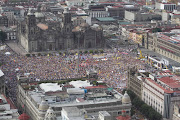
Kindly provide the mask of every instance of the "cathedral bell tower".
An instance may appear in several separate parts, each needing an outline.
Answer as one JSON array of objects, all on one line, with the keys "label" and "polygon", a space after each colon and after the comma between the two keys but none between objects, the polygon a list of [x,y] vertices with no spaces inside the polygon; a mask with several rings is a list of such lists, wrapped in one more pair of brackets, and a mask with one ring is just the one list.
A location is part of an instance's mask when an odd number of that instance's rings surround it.
[{"label": "cathedral bell tower", "polygon": [[35,33],[36,19],[34,14],[31,8],[30,8],[27,15],[26,21],[27,25],[26,23],[27,27],[26,26],[28,37],[30,34],[30,36],[35,34]]},{"label": "cathedral bell tower", "polygon": [[67,6],[65,9],[64,8],[62,23],[63,21],[64,25],[67,24],[71,24],[71,12],[70,14]]},{"label": "cathedral bell tower", "polygon": [[62,30],[64,37],[64,41],[65,39],[64,44],[65,48],[67,49],[72,48],[73,40],[72,28],[71,13],[69,13],[69,10],[67,6],[64,10],[63,14],[62,23],[62,28],[63,32]]}]

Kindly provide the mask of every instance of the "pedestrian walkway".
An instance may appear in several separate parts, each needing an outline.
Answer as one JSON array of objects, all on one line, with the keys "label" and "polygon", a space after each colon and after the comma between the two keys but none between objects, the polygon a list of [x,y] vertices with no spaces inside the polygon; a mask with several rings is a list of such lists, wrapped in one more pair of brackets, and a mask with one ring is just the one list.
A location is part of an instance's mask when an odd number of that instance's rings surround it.
[{"label": "pedestrian walkway", "polygon": [[27,53],[23,47],[19,44],[18,45],[17,41],[10,41],[6,42],[6,43],[12,50],[18,54],[24,55],[27,54]]}]

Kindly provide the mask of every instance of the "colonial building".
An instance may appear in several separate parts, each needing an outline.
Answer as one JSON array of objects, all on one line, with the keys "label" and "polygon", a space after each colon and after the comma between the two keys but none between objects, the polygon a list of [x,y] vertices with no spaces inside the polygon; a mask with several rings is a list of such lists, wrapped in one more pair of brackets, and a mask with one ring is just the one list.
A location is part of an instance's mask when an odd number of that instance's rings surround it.
[{"label": "colonial building", "polygon": [[[96,117],[98,117],[98,113],[101,111],[106,111],[110,114],[107,115],[113,118],[114,118],[122,114],[122,110],[124,110],[127,116],[131,114],[131,101],[129,96],[127,92],[123,95],[114,90],[110,91],[109,92],[108,87],[103,85],[93,86],[88,82],[90,81],[71,81],[70,85],[74,87],[75,88],[69,88],[66,86],[60,85],[56,83],[44,83],[40,84],[32,83],[32,85],[28,84],[28,79],[24,78],[18,78],[17,103],[19,110],[24,111],[29,115],[31,119],[36,120],[60,120],[58,119],[67,120],[74,120],[76,119],[74,118],[79,118],[75,120],[85,120],[80,118],[86,118],[90,116],[87,115],[92,115]],[[75,86],[77,84],[81,86],[81,88],[77,87],[76,89]],[[86,90],[82,89],[81,90],[83,84],[84,87]],[[29,89],[28,89],[24,86],[28,86],[31,88]],[[85,119],[88,120],[95,120],[93,119]],[[63,87],[67,87],[65,90]],[[111,120],[112,119],[105,119],[107,120]],[[103,117],[102,115],[101,118]]]},{"label": "colonial building", "polygon": [[66,7],[62,15],[58,20],[59,21],[52,21],[55,19],[47,18],[52,20],[51,21],[47,21],[47,19],[45,15],[41,12],[40,13],[40,8],[38,8],[37,12],[33,13],[32,9],[29,10],[25,20],[18,23],[18,31],[19,31],[18,35],[20,44],[24,47],[27,52],[36,52],[45,51],[60,50],[73,49],[78,48],[78,46],[83,49],[88,48],[96,48],[103,47],[104,42],[102,29],[101,27],[97,25],[93,26],[92,27],[86,24],[83,24],[73,29],[73,27],[71,19],[71,15]]},{"label": "colonial building", "polygon": [[146,48],[153,51],[158,53],[171,59],[177,62],[180,62],[180,56],[179,52],[180,48],[179,43],[180,43],[179,36],[179,31],[177,30],[171,30],[171,32],[170,33],[166,32],[155,34],[157,33],[148,33],[148,34],[144,36],[144,40],[145,48]]},{"label": "colonial building", "polygon": [[8,20],[7,16],[1,15],[0,13],[0,26],[2,27],[6,26],[4,27],[8,27]]},{"label": "colonial building", "polygon": [[173,116],[173,120],[179,120],[180,118],[180,103],[179,105],[178,103],[174,105],[174,109],[173,112],[174,110]]},{"label": "colonial building", "polygon": [[[128,84],[128,89],[132,90],[135,94],[143,100],[146,104],[150,106],[159,113],[165,118],[168,120],[177,120],[174,118],[178,118],[179,113],[178,109],[179,108],[175,106],[180,102],[179,91],[180,86],[179,82],[180,78],[177,76],[173,74],[168,70],[164,70],[159,72],[149,73],[148,73],[143,70],[136,71],[138,70],[134,68],[131,68],[128,73],[128,81],[127,86]],[[174,112],[173,114],[173,110],[174,108]]]}]

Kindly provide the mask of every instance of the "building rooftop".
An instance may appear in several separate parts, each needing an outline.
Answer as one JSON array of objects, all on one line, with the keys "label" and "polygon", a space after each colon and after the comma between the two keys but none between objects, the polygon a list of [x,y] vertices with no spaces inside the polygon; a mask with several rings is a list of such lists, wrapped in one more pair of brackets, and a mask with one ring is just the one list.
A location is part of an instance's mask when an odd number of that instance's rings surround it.
[{"label": "building rooftop", "polygon": [[9,119],[13,120],[17,120],[17,119],[19,115],[17,109],[14,107],[12,106],[15,106],[11,104],[13,103],[2,94],[0,94],[0,120]]},{"label": "building rooftop", "polygon": [[85,87],[85,89],[89,89],[102,88],[108,88],[108,87],[103,85],[99,85],[97,86],[91,86]]},{"label": "building rooftop", "polygon": [[62,91],[62,87],[59,86],[58,83],[42,83],[38,86],[40,86],[40,88],[46,92],[50,92],[50,91],[54,92],[58,91]]},{"label": "building rooftop", "polygon": [[48,28],[49,27],[45,24],[40,23],[36,25],[38,26],[38,27],[43,30],[47,30]]},{"label": "building rooftop", "polygon": [[150,78],[145,79],[152,83],[158,87],[162,90],[165,92],[163,93],[173,93],[173,91],[168,89],[168,90],[163,87]]},{"label": "building rooftop", "polygon": [[86,81],[82,81],[78,80],[79,81],[71,81],[69,84],[74,86],[76,88],[81,88],[85,87],[92,86],[90,83],[90,81],[89,83],[86,79]]},{"label": "building rooftop", "polygon": [[112,17],[98,17],[100,18],[95,18],[99,21],[103,22],[107,22],[110,21],[108,22],[113,21],[117,21]]},{"label": "building rooftop", "polygon": [[[158,34],[158,37],[164,40],[174,44],[180,46],[180,32],[176,33],[172,33],[168,32],[169,33],[165,32],[167,33],[162,33]],[[173,52],[173,51],[172,50],[172,52]]]},{"label": "building rooftop", "polygon": [[[31,98],[31,99],[36,107],[41,103],[42,98],[43,98],[48,102],[49,106],[54,107],[60,107],[75,106],[80,105],[95,104],[112,102],[116,102],[120,101],[121,102],[122,95],[116,91],[112,90],[112,91],[109,91],[107,86],[103,85],[96,86],[92,86],[89,82],[85,81],[73,81],[69,82],[69,84],[76,88],[67,88],[63,86],[65,85],[59,85],[55,83],[48,83],[50,84],[44,83],[45,84],[42,83],[33,90],[28,90],[27,92]],[[57,86],[62,86],[62,88],[60,87]]]},{"label": "building rooftop", "polygon": [[180,81],[179,83],[180,80],[174,80],[170,77],[164,77],[157,79],[161,81],[170,87],[171,88],[180,88]]},{"label": "building rooftop", "polygon": [[180,77],[177,76],[173,74],[168,71],[167,70],[167,74],[166,71],[162,71],[164,72],[157,72],[159,73],[155,75],[154,73],[154,75],[152,74],[149,75],[149,78],[145,79],[151,82],[161,89],[166,93],[180,93]]},{"label": "building rooftop", "polygon": [[112,116],[106,111],[100,111],[98,112],[104,116]]},{"label": "building rooftop", "polygon": [[131,22],[125,21],[119,21],[117,22],[121,25],[126,25],[131,24]]}]

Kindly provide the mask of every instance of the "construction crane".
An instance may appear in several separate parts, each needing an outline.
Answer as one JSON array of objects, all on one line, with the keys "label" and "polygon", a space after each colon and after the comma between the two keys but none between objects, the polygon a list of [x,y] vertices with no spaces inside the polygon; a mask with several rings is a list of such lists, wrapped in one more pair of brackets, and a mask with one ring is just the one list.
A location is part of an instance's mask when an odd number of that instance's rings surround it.
[{"label": "construction crane", "polygon": [[138,48],[139,52],[139,58],[137,59],[141,59],[145,58],[142,54],[141,50]]}]

